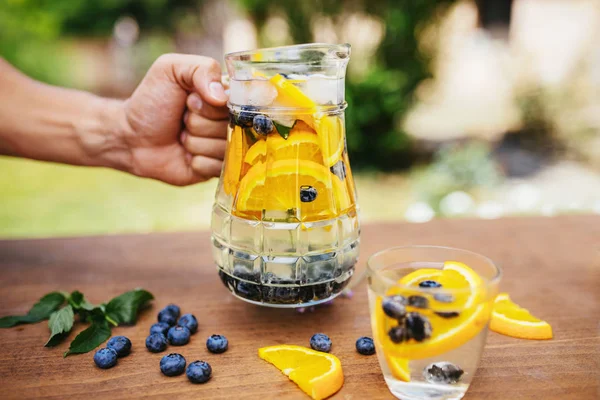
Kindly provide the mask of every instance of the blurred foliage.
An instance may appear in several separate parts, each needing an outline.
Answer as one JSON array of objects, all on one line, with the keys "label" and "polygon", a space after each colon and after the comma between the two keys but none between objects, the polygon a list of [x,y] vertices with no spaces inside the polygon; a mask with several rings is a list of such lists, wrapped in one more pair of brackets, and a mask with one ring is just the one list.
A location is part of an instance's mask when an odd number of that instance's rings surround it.
[{"label": "blurred foliage", "polygon": [[449,5],[453,0],[422,0],[418,1],[398,0],[336,0],[310,1],[284,0],[277,2],[269,0],[238,0],[252,17],[260,29],[271,15],[286,15],[292,38],[295,43],[304,43],[313,41],[311,30],[311,19],[318,15],[339,16],[343,13],[360,12],[379,19],[384,23],[384,37],[376,52],[374,66],[364,76],[358,77],[349,76],[346,87],[346,93],[349,106],[347,113],[347,132],[348,148],[354,168],[374,168],[388,171],[408,167],[415,161],[410,138],[400,127],[399,122],[412,103],[414,90],[421,81],[429,76],[429,55],[420,53],[418,45],[418,33],[424,25],[431,22],[438,16],[440,9]]},{"label": "blurred foliage", "polygon": [[418,198],[436,208],[443,197],[449,193],[456,191],[470,192],[476,189],[493,187],[502,182],[503,177],[495,161],[490,155],[490,147],[487,143],[472,141],[462,144],[456,144],[443,147],[437,152],[432,163],[414,175],[414,189]]},{"label": "blurred foliage", "polygon": [[116,21],[122,16],[131,16],[138,21],[141,30],[163,31],[168,32],[175,30],[179,21],[190,12],[197,14],[197,9],[203,0],[104,0],[100,1],[78,0],[1,0],[0,5],[0,55],[23,72],[36,79],[55,84],[69,85],[68,51],[60,51],[63,44],[58,38],[73,36],[100,36],[105,37],[110,36]]}]

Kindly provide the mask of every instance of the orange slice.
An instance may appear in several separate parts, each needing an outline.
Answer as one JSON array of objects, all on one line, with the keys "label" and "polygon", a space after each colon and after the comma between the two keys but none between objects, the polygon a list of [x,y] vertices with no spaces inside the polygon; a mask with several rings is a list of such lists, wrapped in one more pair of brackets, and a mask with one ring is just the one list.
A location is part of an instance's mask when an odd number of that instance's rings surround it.
[{"label": "orange slice", "polygon": [[[269,163],[260,162],[252,167],[240,182],[236,207],[237,213],[255,212],[264,210],[275,211],[286,211],[294,209],[300,209],[303,220],[311,220],[329,218],[336,215],[342,210],[349,207],[350,202],[346,188],[334,180],[335,176],[326,167],[313,161],[291,159],[293,160],[280,160]],[[311,186],[318,192],[315,200],[311,202],[300,202],[300,190],[302,186]]]},{"label": "orange slice", "polygon": [[299,346],[291,345],[277,345],[275,346],[265,347],[258,349],[258,354],[260,358],[272,364],[286,375],[289,379],[295,383],[307,394],[313,399],[317,400],[326,398],[334,394],[342,388],[344,381],[344,377],[342,367],[339,359],[334,355]]},{"label": "orange slice", "polygon": [[236,126],[230,130],[230,135],[225,160],[224,162],[225,166],[223,174],[223,188],[225,192],[230,195],[234,195],[238,185],[242,168],[242,161],[244,158],[244,148],[242,127]]},{"label": "orange slice", "polygon": [[267,149],[267,144],[265,140],[259,140],[251,146],[246,154],[245,159],[244,157],[244,162],[250,165],[253,165],[260,161],[264,162],[265,160]]},{"label": "orange slice", "polygon": [[[455,295],[452,303],[443,303],[436,300],[432,296],[428,296],[430,307],[437,311],[459,311],[459,315],[451,318],[444,318],[429,310],[425,310],[408,307],[408,311],[418,312],[427,317],[432,327],[431,337],[421,342],[417,342],[413,339],[396,344],[389,338],[388,333],[391,328],[398,325],[398,321],[388,317],[382,310],[382,297],[377,299],[375,307],[375,325],[379,341],[388,356],[406,359],[421,359],[439,355],[458,347],[464,344],[481,332],[488,322],[491,309],[489,302],[481,302],[480,298],[481,286],[481,278],[470,268],[462,263],[452,262],[447,262],[442,269],[419,269],[405,276],[399,281],[400,285],[417,287],[419,282],[426,280],[437,280],[445,289],[464,289]],[[400,294],[406,296],[414,294],[425,295],[423,290],[411,292],[399,287],[393,287],[385,294],[390,295]]]},{"label": "orange slice", "polygon": [[389,369],[392,374],[395,378],[405,382],[410,382],[410,377],[409,360],[390,356],[386,355],[385,357]]},{"label": "orange slice", "polygon": [[318,137],[313,132],[299,131],[292,131],[287,140],[278,135],[272,135],[267,140],[267,144],[269,156],[274,160],[284,160],[289,159],[310,160],[320,164],[322,157]]},{"label": "orange slice", "polygon": [[330,167],[334,165],[341,159],[344,146],[344,129],[343,120],[335,115],[329,116],[318,111],[318,105],[296,86],[281,75],[278,74],[270,78],[271,83],[275,86],[278,92],[278,102],[285,106],[305,108],[312,112],[312,118],[304,118],[306,123],[314,127],[319,137],[323,159],[325,166]]},{"label": "orange slice", "polygon": [[553,335],[551,326],[546,322],[535,317],[526,309],[522,308],[513,302],[507,293],[501,293],[496,298],[493,307],[490,329],[495,332],[512,337],[527,339],[551,339]]}]

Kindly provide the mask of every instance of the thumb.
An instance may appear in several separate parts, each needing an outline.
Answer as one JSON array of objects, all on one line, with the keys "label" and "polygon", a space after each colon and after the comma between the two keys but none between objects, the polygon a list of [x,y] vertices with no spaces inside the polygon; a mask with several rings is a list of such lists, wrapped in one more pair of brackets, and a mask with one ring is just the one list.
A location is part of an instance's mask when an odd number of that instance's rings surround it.
[{"label": "thumb", "polygon": [[166,54],[160,57],[158,61],[165,70],[169,71],[175,81],[187,91],[197,91],[204,101],[215,107],[220,107],[225,105],[228,99],[221,81],[221,68],[218,62],[211,58],[202,56],[178,54]]}]

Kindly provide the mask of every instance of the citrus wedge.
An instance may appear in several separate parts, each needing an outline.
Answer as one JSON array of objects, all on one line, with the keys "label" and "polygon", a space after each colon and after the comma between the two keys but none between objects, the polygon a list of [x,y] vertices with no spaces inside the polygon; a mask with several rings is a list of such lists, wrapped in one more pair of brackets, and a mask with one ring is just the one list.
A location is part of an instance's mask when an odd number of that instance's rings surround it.
[{"label": "citrus wedge", "polygon": [[[448,318],[440,315],[429,309],[421,309],[409,306],[406,311],[419,313],[428,319],[432,328],[431,337],[420,342],[410,339],[397,344],[392,341],[388,335],[391,328],[398,325],[398,321],[388,317],[382,310],[382,297],[377,299],[375,307],[376,329],[379,340],[388,356],[410,360],[428,358],[447,352],[464,344],[477,335],[484,328],[488,321],[491,308],[490,302],[482,302],[479,297],[481,292],[481,278],[470,268],[462,263],[452,262],[445,262],[443,269],[420,269],[406,275],[398,283],[404,287],[393,287],[385,294],[389,296],[398,294],[406,297],[415,294],[426,296],[421,288],[417,292],[418,283],[427,280],[434,280],[441,284],[443,289],[457,289],[450,302],[436,301],[435,296],[427,296],[430,308],[437,312],[452,311],[458,311],[458,315]],[[415,286],[415,292],[409,291],[405,286]]]},{"label": "citrus wedge", "polygon": [[320,163],[322,159],[318,136],[312,132],[299,130],[292,130],[287,140],[278,135],[270,136],[267,140],[267,144],[269,156],[276,160],[295,159],[304,160],[308,160]]},{"label": "citrus wedge", "polygon": [[390,356],[386,355],[386,360],[388,367],[395,378],[405,382],[410,382],[410,377],[409,360],[404,359]]},{"label": "citrus wedge", "polygon": [[344,128],[342,119],[334,115],[327,115],[318,111],[318,105],[311,99],[300,89],[290,81],[279,74],[270,78],[271,83],[275,86],[278,92],[277,100],[281,105],[293,107],[305,108],[312,113],[312,118],[306,118],[301,115],[300,119],[304,119],[306,123],[315,129],[319,138],[324,163],[328,168],[334,165],[341,159],[344,146]]},{"label": "citrus wedge", "polygon": [[490,329],[495,332],[512,337],[527,339],[551,339],[553,335],[551,326],[546,322],[535,317],[526,309],[522,308],[513,302],[507,293],[501,293],[496,298],[493,307]]},{"label": "citrus wedge", "polygon": [[340,390],[344,382],[343,370],[339,359],[334,355],[295,345],[277,345],[275,346],[265,347],[258,349],[258,354],[260,358],[272,364],[286,375],[291,380],[295,383],[307,394],[314,400],[325,399]]},{"label": "citrus wedge", "polygon": [[259,161],[264,162],[265,160],[267,149],[267,144],[265,140],[259,140],[250,147],[244,159],[244,162],[250,165],[254,165]]},{"label": "citrus wedge", "polygon": [[[265,210],[286,212],[292,209],[300,209],[303,220],[313,220],[331,218],[350,206],[350,201],[346,188],[339,182],[335,182],[336,177],[324,166],[313,161],[291,159],[293,160],[280,160],[269,163],[259,162],[251,167],[240,183],[236,206],[236,212],[241,215]],[[300,197],[301,188],[308,186],[315,188],[317,195],[315,200],[310,202],[301,202]]]},{"label": "citrus wedge", "polygon": [[223,176],[223,188],[225,192],[230,195],[235,194],[237,186],[239,182],[242,168],[242,161],[244,158],[244,148],[242,127],[236,126],[230,131],[230,138],[227,147],[227,151],[224,163],[225,166]]}]

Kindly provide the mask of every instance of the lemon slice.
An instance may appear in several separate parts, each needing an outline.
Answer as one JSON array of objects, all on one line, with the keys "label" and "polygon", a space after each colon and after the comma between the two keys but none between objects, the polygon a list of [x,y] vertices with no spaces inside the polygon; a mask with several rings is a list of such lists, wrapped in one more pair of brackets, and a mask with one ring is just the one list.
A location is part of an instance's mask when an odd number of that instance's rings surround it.
[{"label": "lemon slice", "polygon": [[553,335],[551,326],[546,322],[535,317],[526,309],[522,308],[513,302],[507,293],[501,293],[496,298],[494,303],[490,325],[491,330],[501,334],[518,338],[529,339],[551,339]]},{"label": "lemon slice", "polygon": [[[420,282],[427,280],[434,280],[440,283],[445,289],[461,289],[453,298],[451,303],[438,302],[432,295],[430,302],[431,307],[438,311],[446,309],[460,311],[458,315],[452,318],[445,318],[428,310],[412,309],[408,311],[417,311],[427,317],[432,327],[431,337],[421,342],[412,339],[396,344],[389,338],[388,333],[391,328],[398,325],[397,321],[385,315],[382,308],[382,297],[377,299],[375,309],[376,328],[380,342],[388,356],[406,359],[421,359],[439,355],[458,347],[464,344],[480,333],[488,322],[491,309],[490,302],[481,302],[477,296],[481,289],[481,278],[470,268],[462,263],[452,262],[446,262],[443,269],[419,269],[403,277],[398,283],[404,286],[413,286],[417,287]],[[393,287],[386,293],[388,296],[398,294],[407,295],[418,294],[423,295],[423,290],[407,293],[407,289]]]},{"label": "lemon slice", "polygon": [[344,377],[342,367],[339,359],[334,355],[299,346],[291,345],[278,345],[258,349],[258,354],[260,358],[272,364],[286,375],[291,380],[295,383],[307,394],[313,399],[317,400],[327,398],[340,390],[344,382]]},{"label": "lemon slice", "polygon": [[307,123],[315,129],[319,137],[323,159],[325,166],[330,167],[336,164],[342,157],[344,145],[344,129],[343,122],[338,116],[328,115],[318,112],[318,105],[291,82],[278,73],[270,78],[271,83],[275,86],[278,92],[278,102],[286,106],[304,108],[311,110],[313,114],[311,118],[305,119]]}]

